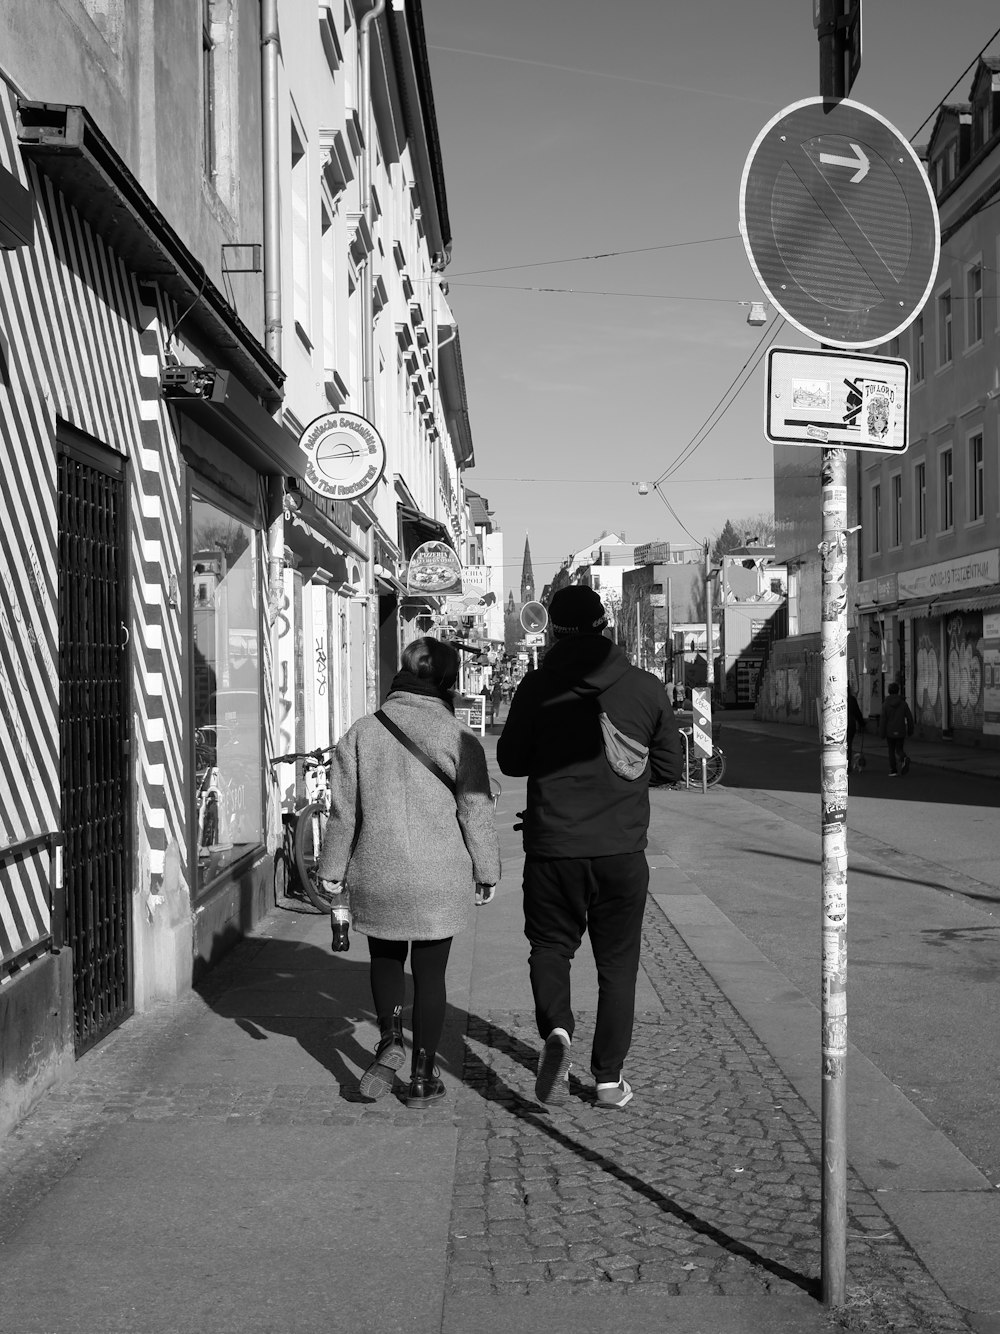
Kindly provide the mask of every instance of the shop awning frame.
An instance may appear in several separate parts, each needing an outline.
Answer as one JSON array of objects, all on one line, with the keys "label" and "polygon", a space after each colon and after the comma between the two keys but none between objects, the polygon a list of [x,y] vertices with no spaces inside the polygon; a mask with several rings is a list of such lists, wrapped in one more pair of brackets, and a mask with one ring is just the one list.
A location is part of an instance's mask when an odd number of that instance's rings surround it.
[{"label": "shop awning frame", "polygon": [[979,611],[1000,610],[1000,584],[984,589],[971,590],[965,594],[952,594],[934,599],[915,602],[911,605],[901,604],[898,610],[899,617],[912,618],[946,614],[963,611]]},{"label": "shop awning frame", "polygon": [[213,433],[242,458],[247,459],[258,471],[267,475],[303,476],[304,456],[295,439],[244,386],[234,373],[209,366],[165,366],[160,373],[160,389],[163,399]]},{"label": "shop awning frame", "polygon": [[454,537],[446,525],[412,507],[399,503],[398,507],[401,535],[400,545],[404,554],[404,558],[408,560],[419,546],[428,541],[442,541],[454,551],[456,550]]},{"label": "shop awning frame", "polygon": [[338,548],[333,540],[304,520],[298,512],[292,512],[286,525],[285,535],[286,545],[300,562],[298,566],[307,582],[314,581],[330,584],[334,588],[354,585],[347,555]]}]

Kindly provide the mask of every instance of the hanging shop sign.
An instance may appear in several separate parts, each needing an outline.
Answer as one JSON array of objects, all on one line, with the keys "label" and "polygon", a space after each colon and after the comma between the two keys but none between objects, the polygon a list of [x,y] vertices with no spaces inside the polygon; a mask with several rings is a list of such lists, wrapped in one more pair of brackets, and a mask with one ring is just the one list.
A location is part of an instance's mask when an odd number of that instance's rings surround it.
[{"label": "hanging shop sign", "polygon": [[462,579],[463,571],[461,561],[455,552],[444,541],[431,541],[423,544],[414,551],[408,565],[406,584],[408,594],[425,594],[438,596],[461,595],[463,590]]},{"label": "hanging shop sign", "polygon": [[306,456],[305,479],[321,495],[340,500],[355,500],[371,492],[382,478],[386,464],[385,444],[376,428],[364,418],[350,412],[331,412],[314,419],[305,429],[299,439],[299,446]]}]

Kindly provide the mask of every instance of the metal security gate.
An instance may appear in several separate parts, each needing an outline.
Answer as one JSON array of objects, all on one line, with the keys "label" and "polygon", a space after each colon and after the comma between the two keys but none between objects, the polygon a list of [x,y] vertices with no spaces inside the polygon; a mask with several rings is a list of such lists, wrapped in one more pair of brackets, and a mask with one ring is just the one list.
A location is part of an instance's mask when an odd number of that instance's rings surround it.
[{"label": "metal security gate", "polygon": [[61,788],[66,914],[65,941],[73,950],[75,1035],[77,1055],[91,1047],[132,1012],[128,738],[129,728],[126,511],[124,470],[120,460],[74,439],[71,445],[62,440],[58,460],[59,520],[59,637]]}]

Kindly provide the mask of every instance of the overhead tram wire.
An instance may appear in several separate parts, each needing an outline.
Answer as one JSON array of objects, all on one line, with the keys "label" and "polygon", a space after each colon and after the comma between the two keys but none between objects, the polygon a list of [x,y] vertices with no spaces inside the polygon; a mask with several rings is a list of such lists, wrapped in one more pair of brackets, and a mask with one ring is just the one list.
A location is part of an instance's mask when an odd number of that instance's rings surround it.
[{"label": "overhead tram wire", "polygon": [[561,264],[590,261],[630,255],[643,254],[664,250],[741,239],[737,233],[724,236],[680,241],[630,249],[622,249],[596,253],[473,270],[463,271],[449,275],[449,281],[465,277]]},{"label": "overhead tram wire", "polygon": [[[749,371],[746,378],[751,374],[786,321],[781,317],[770,336],[762,335],[750,358],[724,393],[699,430],[676,458],[653,483],[654,489],[678,523],[688,532],[661,490],[661,483],[676,472],[693,454],[720,421],[745,384],[746,379],[739,383],[745,372]],[[936,105],[910,138],[912,142],[937,113],[961,82],[968,75],[991,44],[1000,34],[998,27]]]},{"label": "overhead tram wire", "polygon": [[991,44],[1000,34],[1000,27],[997,28],[970,63],[956,79],[943,97],[937,103],[922,123],[910,137],[911,144],[924,128],[945,104],[947,100],[962,81],[972,70]]},{"label": "overhead tram wire", "polygon": [[676,472],[696,451],[723,417],[738,395],[772,343],[786,323],[782,315],[771,329],[766,329],[759,339],[747,361],[727,388],[694,436],[673,461],[655,480],[653,485],[658,488],[661,483]]}]

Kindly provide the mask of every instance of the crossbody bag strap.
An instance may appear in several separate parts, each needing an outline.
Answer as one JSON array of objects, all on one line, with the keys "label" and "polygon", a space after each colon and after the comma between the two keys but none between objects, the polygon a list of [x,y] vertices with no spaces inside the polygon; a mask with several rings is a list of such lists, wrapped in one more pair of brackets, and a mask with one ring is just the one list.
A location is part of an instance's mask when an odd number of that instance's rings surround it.
[{"label": "crossbody bag strap", "polygon": [[453,796],[457,796],[457,787],[455,781],[449,777],[437,763],[431,758],[380,709],[373,715],[400,743],[450,790]]}]

